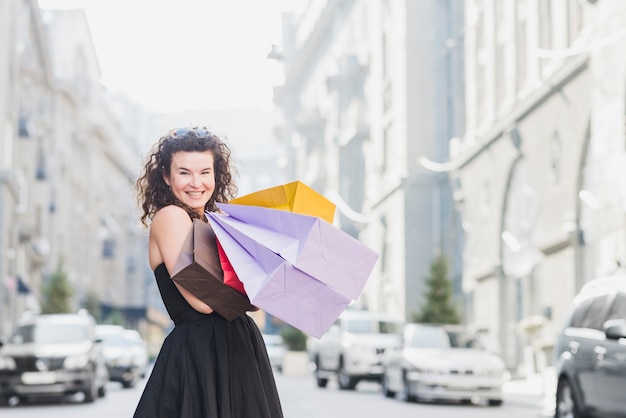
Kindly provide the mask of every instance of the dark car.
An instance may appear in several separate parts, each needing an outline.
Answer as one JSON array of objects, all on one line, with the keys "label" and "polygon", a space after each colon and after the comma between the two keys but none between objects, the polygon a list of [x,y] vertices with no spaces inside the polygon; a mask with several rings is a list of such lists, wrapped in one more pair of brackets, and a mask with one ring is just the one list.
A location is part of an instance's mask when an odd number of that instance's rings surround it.
[{"label": "dark car", "polygon": [[5,404],[14,399],[26,400],[45,397],[58,397],[83,392],[85,402],[92,402],[98,397],[104,396],[109,377],[100,345],[96,340],[94,319],[89,314],[60,314],[36,315],[22,322],[10,338],[0,349],[0,402]]},{"label": "dark car", "polygon": [[556,405],[556,417],[626,417],[626,276],[614,276],[593,280],[584,285],[572,304],[563,329],[558,338],[555,354],[557,378]]}]

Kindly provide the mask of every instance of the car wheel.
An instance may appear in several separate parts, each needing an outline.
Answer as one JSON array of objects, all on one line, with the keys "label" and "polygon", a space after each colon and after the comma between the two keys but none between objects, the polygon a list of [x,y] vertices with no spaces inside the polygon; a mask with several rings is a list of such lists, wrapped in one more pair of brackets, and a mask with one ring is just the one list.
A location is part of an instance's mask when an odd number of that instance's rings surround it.
[{"label": "car wheel", "polygon": [[557,387],[556,398],[556,405],[555,418],[581,418],[584,416],[579,412],[580,408],[577,402],[570,383],[567,378],[564,378],[559,380]]},{"label": "car wheel", "polygon": [[99,389],[94,381],[89,382],[89,387],[88,389],[84,391],[84,403],[93,403],[98,396]]},{"label": "car wheel", "polygon": [[99,387],[98,392],[98,397],[102,398],[106,396],[106,385],[103,385]]},{"label": "car wheel", "polygon": [[488,401],[488,405],[491,406],[501,406],[503,402],[501,399],[491,399],[489,400]]},{"label": "car wheel", "polygon": [[402,399],[406,402],[416,402],[418,399],[418,397],[411,393],[410,388],[410,383],[406,377],[405,375],[403,378]]},{"label": "car wheel", "polygon": [[338,373],[337,377],[339,388],[342,390],[354,390],[359,380],[355,378],[348,375],[341,363]]},{"label": "car wheel", "polygon": [[320,377],[320,376],[316,370],[316,383],[318,388],[326,388],[328,383],[328,378]]},{"label": "car wheel", "polygon": [[381,382],[382,391],[384,396],[388,398],[393,398],[396,396],[396,392],[389,389],[387,375],[383,374]]},{"label": "car wheel", "polygon": [[122,384],[123,388],[127,389],[129,388],[133,388],[135,387],[138,380],[136,376],[134,375],[128,379],[123,381]]},{"label": "car wheel", "polygon": [[326,388],[328,383],[328,378],[323,377],[320,371],[319,357],[315,356],[314,362],[315,366],[315,373],[316,383],[318,388]]}]

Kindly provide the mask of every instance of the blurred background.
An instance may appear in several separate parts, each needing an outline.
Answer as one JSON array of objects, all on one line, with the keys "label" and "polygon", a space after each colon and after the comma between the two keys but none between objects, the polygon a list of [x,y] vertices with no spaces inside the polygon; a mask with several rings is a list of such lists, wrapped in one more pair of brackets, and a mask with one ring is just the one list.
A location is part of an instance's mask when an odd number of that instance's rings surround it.
[{"label": "blurred background", "polygon": [[[514,375],[532,375],[552,366],[555,341],[572,299],[589,279],[618,272],[626,258],[626,59],[626,3],[618,0],[431,0],[191,1],[88,1],[0,0],[0,338],[9,336],[25,311],[42,312],[50,304],[52,283],[67,282],[70,311],[86,308],[101,322],[117,323],[141,331],[154,355],[171,325],[147,262],[147,231],[139,225],[133,187],[143,160],[153,143],[173,126],[204,125],[224,137],[233,150],[239,172],[240,194],[300,179],[337,204],[336,225],[381,254],[356,308],[388,313],[412,322],[424,311],[437,265],[443,265],[452,304],[462,323],[477,329]],[[280,324],[260,313],[257,318],[264,332]]]}]

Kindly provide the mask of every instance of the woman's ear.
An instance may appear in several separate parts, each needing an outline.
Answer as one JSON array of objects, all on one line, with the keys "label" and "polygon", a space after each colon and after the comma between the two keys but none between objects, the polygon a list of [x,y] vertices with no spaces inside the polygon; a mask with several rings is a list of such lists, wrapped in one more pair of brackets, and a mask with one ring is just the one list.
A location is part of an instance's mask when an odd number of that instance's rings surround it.
[{"label": "woman's ear", "polygon": [[170,186],[170,182],[169,177],[166,172],[164,168],[162,168],[162,175],[163,179],[167,186]]}]

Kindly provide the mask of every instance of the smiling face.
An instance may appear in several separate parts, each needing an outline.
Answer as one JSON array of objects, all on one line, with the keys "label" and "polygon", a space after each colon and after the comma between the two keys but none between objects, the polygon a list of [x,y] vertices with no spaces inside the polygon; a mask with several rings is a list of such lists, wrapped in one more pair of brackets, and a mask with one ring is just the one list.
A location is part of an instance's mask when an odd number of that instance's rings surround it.
[{"label": "smiling face", "polygon": [[173,154],[170,170],[170,175],[164,174],[164,179],[167,185],[170,186],[172,192],[177,199],[197,212],[204,217],[205,206],[214,192],[215,188],[214,157],[210,151],[200,152],[189,152],[181,151]]}]

